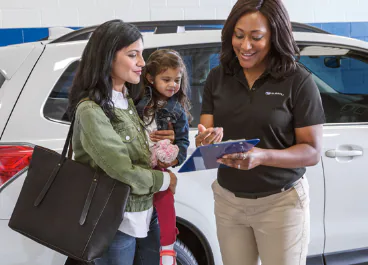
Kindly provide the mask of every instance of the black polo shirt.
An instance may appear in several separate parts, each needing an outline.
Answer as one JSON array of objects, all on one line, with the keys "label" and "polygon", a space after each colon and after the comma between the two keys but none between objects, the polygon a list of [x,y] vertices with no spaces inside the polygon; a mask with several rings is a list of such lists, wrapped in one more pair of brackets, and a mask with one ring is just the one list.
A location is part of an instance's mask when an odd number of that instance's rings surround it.
[{"label": "black polo shirt", "polygon": [[[298,128],[325,123],[324,113],[319,92],[310,72],[298,64],[296,71],[281,79],[277,78],[266,72],[256,81],[250,90],[242,68],[236,58],[227,69],[221,65],[212,69],[208,76],[204,90],[201,114],[212,114],[214,118],[214,127],[224,127],[224,140],[248,139],[259,138],[260,142],[257,147],[267,149],[285,149],[296,144],[295,128]],[[288,169],[263,166],[259,166],[253,169],[246,171],[233,168],[226,168],[220,167],[218,171],[218,181],[221,186],[231,191],[253,193],[275,191],[299,179],[305,172],[306,168]]]}]

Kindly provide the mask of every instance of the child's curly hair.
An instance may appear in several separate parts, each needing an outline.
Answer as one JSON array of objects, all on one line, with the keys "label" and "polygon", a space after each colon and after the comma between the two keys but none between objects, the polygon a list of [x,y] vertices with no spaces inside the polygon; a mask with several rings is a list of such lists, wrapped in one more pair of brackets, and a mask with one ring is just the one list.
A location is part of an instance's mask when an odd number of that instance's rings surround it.
[{"label": "child's curly hair", "polygon": [[[149,57],[143,70],[143,82],[144,86],[142,90],[142,96],[145,92],[145,87],[152,86],[147,77],[147,73],[154,78],[159,74],[165,71],[170,68],[176,69],[180,67],[182,75],[181,79],[180,88],[176,95],[179,102],[185,111],[189,122],[193,121],[192,120],[192,116],[189,111],[191,107],[190,102],[187,96],[188,91],[189,87],[188,75],[186,67],[182,58],[178,52],[174,50],[170,49],[160,49],[153,52]],[[156,89],[152,89],[152,99],[148,104],[148,108],[145,109],[143,115],[146,117],[152,116],[150,114],[155,112],[158,108],[158,102],[160,95]]]}]

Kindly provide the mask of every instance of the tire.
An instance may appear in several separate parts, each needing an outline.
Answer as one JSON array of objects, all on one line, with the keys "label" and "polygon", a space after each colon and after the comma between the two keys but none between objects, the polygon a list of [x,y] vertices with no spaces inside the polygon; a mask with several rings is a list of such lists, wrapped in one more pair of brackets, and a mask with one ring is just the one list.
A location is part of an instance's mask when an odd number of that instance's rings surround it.
[{"label": "tire", "polygon": [[177,254],[177,264],[180,265],[198,265],[198,263],[196,259],[191,252],[184,243],[179,240],[178,239],[175,243],[174,248]]}]

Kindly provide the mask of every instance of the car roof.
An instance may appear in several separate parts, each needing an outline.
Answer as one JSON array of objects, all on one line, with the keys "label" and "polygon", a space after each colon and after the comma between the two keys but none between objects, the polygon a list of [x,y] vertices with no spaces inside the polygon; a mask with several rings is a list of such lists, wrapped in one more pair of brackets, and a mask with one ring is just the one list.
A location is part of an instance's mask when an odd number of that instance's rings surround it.
[{"label": "car roof", "polygon": [[[200,48],[204,44],[213,44],[218,45],[221,41],[221,29],[203,30],[198,28],[188,31],[184,31],[181,33],[170,33],[156,34],[152,31],[143,33],[144,39],[145,49],[163,47],[177,47],[191,45],[199,45]],[[317,45],[330,46],[337,48],[341,48],[341,51],[336,51],[336,55],[340,54],[341,55],[345,54],[342,49],[350,48],[367,53],[368,51],[368,43],[357,39],[354,39],[321,32],[319,33],[309,32],[307,30],[299,32],[293,32],[294,38],[299,45],[309,45],[312,43]],[[75,38],[70,39],[71,36],[82,36],[87,37],[86,32],[91,33],[91,30],[87,31],[83,30],[77,35],[73,32],[67,34],[69,37],[63,41],[56,39],[56,41],[17,45],[12,45],[0,48],[0,57],[5,56],[12,56],[12,64],[7,63],[9,60],[0,60],[4,63],[0,63],[0,69],[2,74],[8,79],[11,77],[30,51],[34,45],[73,45]],[[83,42],[87,43],[88,39],[77,41],[78,42]],[[330,55],[334,55],[333,50],[329,49]],[[18,50],[14,53],[9,51],[13,51]],[[22,54],[21,50],[25,51]],[[311,29],[309,26],[307,29]],[[319,52],[315,50],[314,52]],[[17,58],[20,60],[15,60]]]},{"label": "car roof", "polygon": [[[131,22],[135,25],[143,32],[145,44],[145,48],[152,48],[170,46],[176,46],[209,43],[219,43],[221,40],[221,30],[226,20],[180,20],[178,21],[159,21],[137,22]],[[347,46],[366,51],[368,48],[368,43],[360,40],[334,35],[323,30],[306,24],[295,22],[291,22],[292,27],[295,40],[300,44],[314,42],[312,43],[327,45],[331,44],[344,47]],[[50,44],[63,43],[81,40],[88,40],[91,35],[98,26],[91,26],[74,31],[64,35],[48,43]]]},{"label": "car roof", "polygon": [[[145,48],[152,48],[172,46],[185,46],[189,45],[219,43],[221,42],[221,30],[213,30],[209,31],[190,31],[183,33],[177,34],[173,37],[174,34],[161,34],[157,35],[150,33],[144,33],[144,40]],[[311,43],[316,45],[331,46],[342,48],[353,48],[360,51],[368,52],[368,42],[363,41],[356,39],[329,34],[304,32],[293,32],[294,38],[298,45],[304,45],[302,44],[310,45]]]},{"label": "car roof", "polygon": [[[217,29],[215,30],[193,30],[180,33],[173,33],[155,34],[152,32],[143,32],[145,49],[152,48],[174,46],[181,46],[207,44],[221,43],[221,30]],[[363,41],[356,39],[323,33],[299,32],[293,32],[295,41],[300,45],[314,43],[317,45],[324,45],[331,46],[331,45],[343,48],[350,47],[362,51],[367,52],[368,48],[368,42]],[[73,43],[74,41],[68,40],[64,42],[50,42],[46,45],[68,45]],[[83,40],[79,42],[87,42],[87,40]]]},{"label": "car roof", "polygon": [[315,33],[298,32],[294,32],[293,35],[294,35],[294,39],[298,42],[299,45],[305,42],[308,43],[312,42],[316,44],[316,45],[320,44],[321,45],[327,45],[332,44],[336,46],[347,47],[353,47],[359,50],[364,50],[366,53],[368,49],[368,42],[367,42],[357,39],[341,36],[331,34]]},{"label": "car roof", "polygon": [[[129,22],[135,25],[142,32],[152,32],[156,34],[177,33],[186,31],[199,30],[203,31],[210,30],[222,29],[226,21],[227,20],[179,20],[175,21],[158,21],[136,22]],[[61,36],[51,41],[51,43],[58,43],[70,41],[84,40],[88,40],[91,35],[98,26],[90,26],[69,33]],[[321,29],[307,24],[295,22],[291,22],[293,32],[307,32],[322,33],[329,34],[329,33]]]}]

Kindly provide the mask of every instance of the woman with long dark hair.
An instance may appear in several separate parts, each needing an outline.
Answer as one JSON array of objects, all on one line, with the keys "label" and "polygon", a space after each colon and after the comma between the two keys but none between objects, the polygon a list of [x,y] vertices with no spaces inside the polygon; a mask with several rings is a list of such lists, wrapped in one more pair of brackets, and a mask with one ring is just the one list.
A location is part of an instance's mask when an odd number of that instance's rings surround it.
[{"label": "woman with long dark hair", "polygon": [[218,162],[228,167],[219,167],[217,180],[212,184],[215,200],[215,211],[218,237],[224,265],[254,265],[259,263],[259,257],[263,265],[305,265],[308,247],[310,221],[309,212],[309,189],[304,167],[315,165],[319,162],[322,143],[322,125],[325,121],[319,92],[310,72],[297,62],[299,50],[294,40],[288,14],[281,0],[237,0],[222,30],[222,48],[219,66],[213,69],[208,76],[205,87],[198,135],[196,139],[196,146],[205,145],[218,140],[223,136],[223,140],[260,138],[260,143],[248,152],[223,156]]},{"label": "woman with long dark hair", "polygon": [[169,189],[175,194],[176,182],[176,177],[173,173],[150,169],[150,154],[143,124],[137,114],[132,98],[135,91],[133,86],[139,83],[142,71],[145,64],[142,54],[143,50],[143,42],[142,35],[136,27],[120,20],[112,20],[101,25],[94,31],[85,48],[70,92],[70,113],[75,113],[75,122],[72,142],[75,155],[75,160],[103,170],[111,177],[127,184],[132,188],[123,220],[111,245],[102,257],[93,262],[97,265],[126,265],[139,264],[159,264],[159,233],[157,221],[152,205],[153,193]]}]

